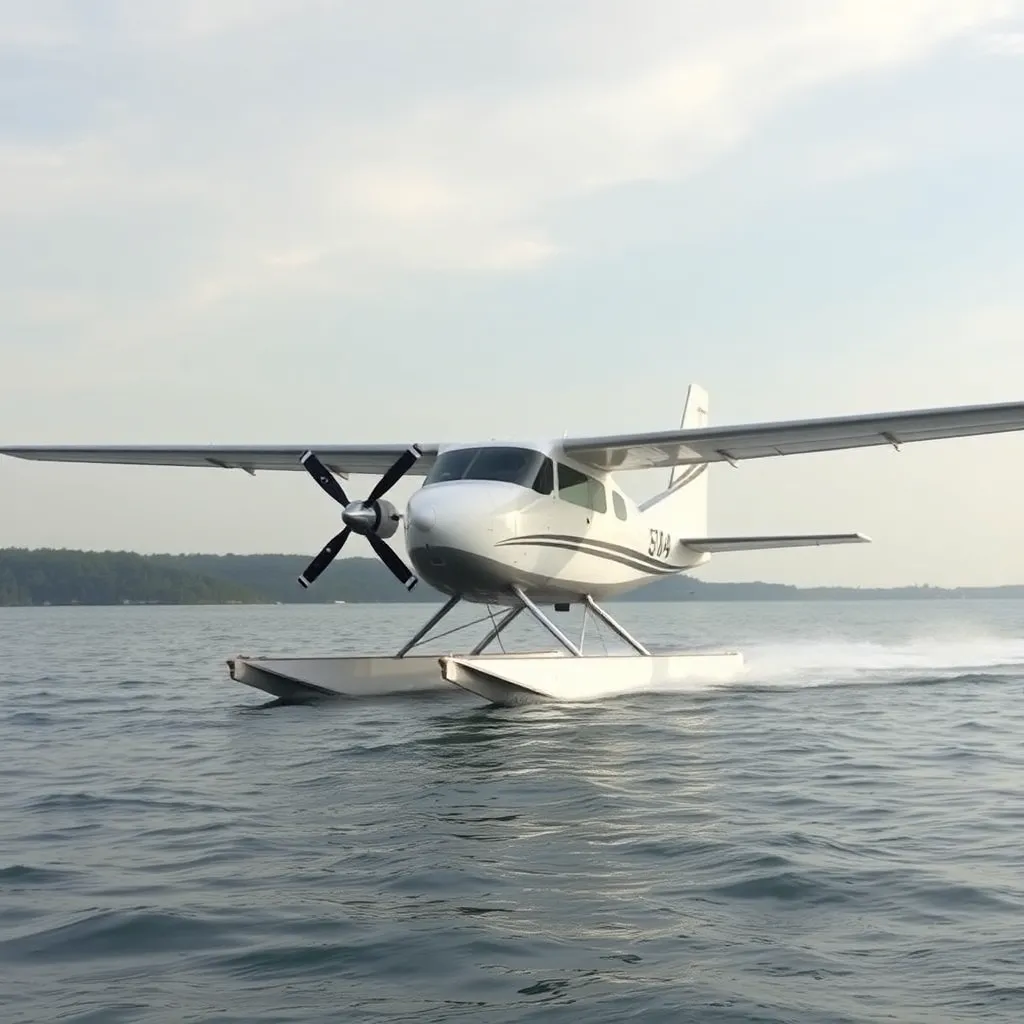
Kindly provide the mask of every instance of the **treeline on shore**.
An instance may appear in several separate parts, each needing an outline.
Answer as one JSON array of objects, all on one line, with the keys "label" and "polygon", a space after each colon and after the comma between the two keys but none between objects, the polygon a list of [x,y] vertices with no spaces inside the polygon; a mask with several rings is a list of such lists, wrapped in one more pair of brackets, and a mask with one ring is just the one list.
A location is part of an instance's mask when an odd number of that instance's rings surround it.
[{"label": "treeline on shore", "polygon": [[[0,548],[0,606],[155,604],[207,604],[328,603],[338,601],[352,603],[437,602],[439,594],[423,582],[410,594],[398,585],[386,568],[374,558],[354,557],[338,559],[308,591],[299,586],[296,578],[310,560],[307,554],[256,554],[252,555],[168,554],[142,555],[130,552]],[[965,597],[1024,597],[1024,586],[947,589],[926,586],[895,588],[800,587],[765,582],[733,583],[706,582],[685,575],[652,583],[620,600],[675,601],[704,600],[911,599]]]}]

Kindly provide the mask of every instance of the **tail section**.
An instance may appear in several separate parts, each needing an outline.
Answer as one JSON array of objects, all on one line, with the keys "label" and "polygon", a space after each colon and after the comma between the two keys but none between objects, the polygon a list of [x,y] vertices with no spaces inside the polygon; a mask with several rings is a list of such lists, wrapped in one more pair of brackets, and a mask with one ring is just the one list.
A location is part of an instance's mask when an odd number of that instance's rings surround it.
[{"label": "tail section", "polygon": [[[677,534],[693,538],[706,537],[708,525],[708,463],[672,467],[666,489],[641,504],[640,509],[645,511],[656,506],[670,516]],[[691,384],[688,389],[680,426],[684,429],[695,429],[707,426],[709,421],[709,404],[708,393],[699,385]]]},{"label": "tail section", "polygon": [[[691,567],[705,563],[714,553],[750,551],[797,547],[863,543],[870,543],[870,538],[860,533],[809,534],[715,537],[708,535],[708,462],[671,467],[666,489],[639,505],[641,512],[656,508],[659,520],[668,524],[677,545],[700,558]],[[681,429],[699,429],[707,426],[709,405],[707,391],[692,383],[688,390],[681,423]]]},{"label": "tail section", "polygon": [[[692,383],[688,390],[680,425],[680,429],[695,429],[707,427],[709,423],[709,397],[707,391],[698,385]],[[672,466],[667,487],[671,489],[677,477],[690,467]]]}]

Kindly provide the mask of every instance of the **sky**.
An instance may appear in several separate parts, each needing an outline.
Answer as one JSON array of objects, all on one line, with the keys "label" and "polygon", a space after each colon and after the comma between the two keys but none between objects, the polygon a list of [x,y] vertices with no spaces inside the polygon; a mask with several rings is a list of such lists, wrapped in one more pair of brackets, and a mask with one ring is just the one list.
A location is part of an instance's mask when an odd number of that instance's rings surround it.
[{"label": "sky", "polygon": [[[619,432],[676,427],[689,382],[708,388],[713,425],[1021,399],[1024,390],[1024,0],[665,0],[523,0],[350,3],[301,0],[0,1],[0,443],[370,443]],[[699,572],[702,579],[875,586],[1024,584],[1024,433],[712,466],[711,534],[865,531],[872,545],[720,555]],[[0,458],[0,546],[224,552],[316,552],[337,529],[337,509],[305,474],[38,464]],[[653,474],[629,474],[625,487],[640,498],[658,488]]]}]

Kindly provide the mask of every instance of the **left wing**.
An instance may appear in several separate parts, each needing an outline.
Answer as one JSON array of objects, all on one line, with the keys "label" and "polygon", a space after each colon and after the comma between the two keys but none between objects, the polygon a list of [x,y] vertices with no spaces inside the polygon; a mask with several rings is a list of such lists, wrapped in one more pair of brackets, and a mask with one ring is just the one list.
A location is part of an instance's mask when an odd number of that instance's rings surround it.
[{"label": "left wing", "polygon": [[870,543],[870,538],[860,533],[842,534],[789,535],[775,536],[757,536],[722,538],[697,538],[680,540],[679,543],[694,551],[711,553],[735,551],[746,551],[808,546],[854,543]]},{"label": "left wing", "polygon": [[1024,402],[954,407],[890,413],[774,422],[737,426],[680,429],[638,434],[567,438],[560,443],[565,453],[599,470],[629,470],[723,461],[733,463],[748,459],[881,445],[897,446],[909,442],[1024,430]]},{"label": "left wing", "polygon": [[[410,446],[404,444],[350,445],[208,446],[94,446],[38,446],[2,448],[0,454],[25,459],[45,461],[240,469],[252,474],[262,470],[305,470],[299,459],[308,450],[314,451],[322,463],[337,475],[385,473]],[[408,471],[408,475],[424,475],[433,466],[438,445],[418,445],[423,454]]]}]

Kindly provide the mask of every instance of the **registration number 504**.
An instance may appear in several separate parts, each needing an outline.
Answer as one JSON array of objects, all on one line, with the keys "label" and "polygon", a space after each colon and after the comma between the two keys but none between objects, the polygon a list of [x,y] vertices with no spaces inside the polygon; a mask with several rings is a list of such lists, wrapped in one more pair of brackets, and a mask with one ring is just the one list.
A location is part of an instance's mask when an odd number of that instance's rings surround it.
[{"label": "registration number 504", "polygon": [[670,534],[651,528],[649,541],[648,554],[652,556],[663,559],[668,557],[671,549],[671,538]]}]

